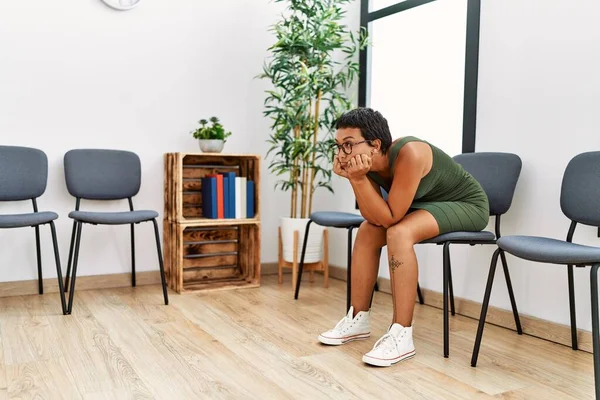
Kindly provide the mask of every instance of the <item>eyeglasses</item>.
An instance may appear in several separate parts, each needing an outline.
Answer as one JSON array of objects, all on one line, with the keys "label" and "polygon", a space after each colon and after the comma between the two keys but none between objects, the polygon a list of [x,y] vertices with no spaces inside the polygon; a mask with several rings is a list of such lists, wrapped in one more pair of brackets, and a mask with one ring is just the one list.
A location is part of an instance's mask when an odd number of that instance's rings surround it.
[{"label": "eyeglasses", "polygon": [[345,142],[340,145],[336,143],[333,144],[332,147],[333,154],[335,155],[339,154],[340,150],[341,149],[346,155],[350,155],[352,153],[353,147],[353,146],[364,143],[369,142],[368,140],[362,140],[364,141],[354,142],[356,143],[349,142]]}]

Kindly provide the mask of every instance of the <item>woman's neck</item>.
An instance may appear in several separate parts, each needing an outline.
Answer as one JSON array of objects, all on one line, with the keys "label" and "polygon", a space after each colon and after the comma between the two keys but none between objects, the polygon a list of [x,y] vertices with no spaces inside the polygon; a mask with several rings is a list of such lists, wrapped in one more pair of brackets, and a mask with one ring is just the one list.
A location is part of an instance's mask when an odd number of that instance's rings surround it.
[{"label": "woman's neck", "polygon": [[382,176],[390,176],[389,163],[388,155],[383,155],[380,153],[372,156],[372,165],[370,170]]}]

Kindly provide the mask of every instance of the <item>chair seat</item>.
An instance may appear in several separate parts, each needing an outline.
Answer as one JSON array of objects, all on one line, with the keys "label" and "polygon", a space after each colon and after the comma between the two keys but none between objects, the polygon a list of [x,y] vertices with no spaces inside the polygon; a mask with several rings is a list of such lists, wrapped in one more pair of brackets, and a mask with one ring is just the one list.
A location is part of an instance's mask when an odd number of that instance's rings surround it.
[{"label": "chair seat", "polygon": [[72,211],[69,215],[69,217],[77,221],[94,224],[111,225],[115,225],[128,224],[149,221],[158,217],[158,213],[151,210],[140,210],[136,211],[114,212],[102,212],[80,211]]},{"label": "chair seat", "polygon": [[455,232],[449,232],[421,242],[422,243],[432,243],[436,244],[443,243],[450,241],[462,241],[483,242],[487,242],[495,240],[495,236],[494,233],[487,231],[479,231],[475,232],[469,231],[459,231]]},{"label": "chair seat", "polygon": [[24,227],[35,226],[48,223],[58,218],[57,214],[53,212],[33,212],[35,213],[18,214],[0,215],[0,228],[15,228]]},{"label": "chair seat", "polygon": [[359,226],[365,219],[361,215],[344,212],[333,212],[328,211],[324,212],[317,212],[311,213],[310,218],[313,221],[317,224],[322,226],[344,228],[355,227]]},{"label": "chair seat", "polygon": [[514,235],[501,237],[497,243],[500,248],[513,255],[526,260],[565,265],[570,264],[574,265],[579,264],[591,264],[600,262],[600,248],[572,243],[561,240],[551,238],[531,236]]}]

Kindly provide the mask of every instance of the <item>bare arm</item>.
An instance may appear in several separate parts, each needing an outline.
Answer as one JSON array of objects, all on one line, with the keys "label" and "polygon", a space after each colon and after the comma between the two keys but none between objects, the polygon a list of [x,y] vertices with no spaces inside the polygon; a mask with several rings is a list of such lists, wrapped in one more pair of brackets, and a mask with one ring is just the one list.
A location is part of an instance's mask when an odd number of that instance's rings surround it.
[{"label": "bare arm", "polygon": [[427,164],[427,158],[419,151],[419,147],[413,146],[409,143],[401,149],[396,161],[395,170],[398,171],[394,176],[387,202],[382,198],[380,191],[375,189],[368,178],[364,175],[354,178],[349,178],[362,212],[364,206],[364,212],[373,219],[368,221],[387,228],[401,220],[406,214],[410,207]]},{"label": "bare arm", "polygon": [[[359,199],[359,195],[357,192],[356,188],[352,185],[357,201],[361,215],[371,224],[381,226],[381,225],[375,218],[369,210],[367,206],[363,201]],[[366,176],[365,177],[369,182],[373,188],[379,195],[383,200],[381,193],[380,187],[374,182]],[[352,180],[351,183],[352,184]]]}]

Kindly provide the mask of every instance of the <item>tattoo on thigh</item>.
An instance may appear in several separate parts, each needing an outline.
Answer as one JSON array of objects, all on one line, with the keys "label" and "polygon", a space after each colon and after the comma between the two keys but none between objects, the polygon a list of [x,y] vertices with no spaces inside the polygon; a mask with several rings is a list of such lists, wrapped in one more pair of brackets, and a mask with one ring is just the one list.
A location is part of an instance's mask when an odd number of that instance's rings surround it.
[{"label": "tattoo on thigh", "polygon": [[393,255],[391,257],[390,264],[392,271],[396,271],[394,270],[401,265],[403,265],[403,262],[401,261],[396,260]]}]

